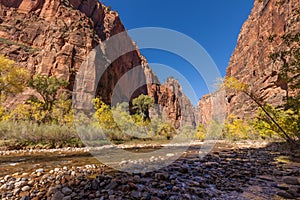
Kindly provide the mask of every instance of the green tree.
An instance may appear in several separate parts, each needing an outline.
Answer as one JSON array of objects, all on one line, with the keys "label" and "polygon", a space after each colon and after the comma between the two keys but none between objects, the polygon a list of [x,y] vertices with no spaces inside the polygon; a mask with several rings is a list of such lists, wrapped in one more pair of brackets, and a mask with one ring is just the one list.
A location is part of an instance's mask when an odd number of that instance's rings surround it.
[{"label": "green tree", "polygon": [[37,75],[30,80],[28,85],[33,89],[38,92],[41,98],[33,96],[25,103],[30,105],[30,111],[31,115],[30,119],[38,123],[46,123],[65,124],[70,123],[70,120],[73,120],[71,116],[72,115],[71,104],[71,100],[68,99],[66,93],[63,89],[69,84],[65,79],[61,79],[56,77],[52,77]]},{"label": "green tree", "polygon": [[68,84],[67,80],[58,78],[54,76],[52,77],[44,76],[40,75],[36,75],[34,78],[29,81],[29,86],[34,89],[40,94],[42,98],[43,106],[44,110],[52,110],[53,108],[54,103],[58,98],[58,91],[66,87]]},{"label": "green tree", "polygon": [[142,119],[145,122],[148,118],[149,120],[149,115],[148,111],[150,107],[154,105],[154,99],[150,97],[147,95],[141,94],[140,96],[132,100],[133,108],[134,109],[136,110],[139,115],[141,115]]}]

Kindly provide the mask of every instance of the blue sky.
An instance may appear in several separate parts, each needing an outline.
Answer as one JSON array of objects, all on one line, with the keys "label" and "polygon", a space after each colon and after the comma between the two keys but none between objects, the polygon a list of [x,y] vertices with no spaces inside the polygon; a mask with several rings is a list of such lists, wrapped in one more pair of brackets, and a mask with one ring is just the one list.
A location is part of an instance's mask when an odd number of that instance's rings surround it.
[{"label": "blue sky", "polygon": [[[187,35],[198,42],[209,54],[217,66],[222,76],[224,76],[231,55],[236,45],[238,35],[243,24],[248,17],[252,8],[254,0],[210,0],[212,1],[196,0],[175,1],[167,0],[101,0],[105,5],[110,6],[119,13],[122,21],[127,30],[144,27],[160,27],[175,30]],[[195,106],[198,101],[203,95],[208,93],[208,87],[201,76],[195,70],[191,64],[184,59],[172,53],[164,51],[151,49],[142,49],[141,52],[147,59],[149,63],[159,63],[159,65],[155,64],[151,66],[162,83],[168,76],[172,76],[179,80],[186,94]],[[133,37],[133,39],[139,46],[139,41]],[[175,69],[170,73],[170,68]]]}]

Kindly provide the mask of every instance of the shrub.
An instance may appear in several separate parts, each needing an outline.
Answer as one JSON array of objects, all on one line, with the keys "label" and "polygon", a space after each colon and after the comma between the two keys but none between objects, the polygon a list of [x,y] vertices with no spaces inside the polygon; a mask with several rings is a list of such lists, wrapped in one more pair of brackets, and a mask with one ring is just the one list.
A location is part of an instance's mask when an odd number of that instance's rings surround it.
[{"label": "shrub", "polygon": [[[286,110],[282,109],[276,108],[270,105],[266,105],[265,108],[272,116],[285,131],[288,135],[291,138],[295,141],[300,139],[300,118],[298,113],[291,109]],[[286,135],[281,132],[278,128],[270,119],[260,108],[257,113],[257,115],[253,123],[253,125],[258,132],[260,133],[263,138],[270,137],[270,138],[274,137],[278,137],[282,138],[286,140]]]},{"label": "shrub", "polygon": [[199,140],[204,141],[206,137],[207,131],[204,125],[202,124],[201,124],[197,126],[196,131],[194,138],[197,140]]},{"label": "shrub", "polygon": [[52,124],[51,125],[47,124],[43,124],[39,125],[37,124],[24,121],[0,121],[0,139],[14,141],[17,143],[15,145],[19,144],[24,145],[36,145],[40,144],[47,145],[51,148],[66,146],[82,146],[82,145],[77,135],[75,128],[72,126],[63,126]]},{"label": "shrub", "polygon": [[233,115],[229,115],[226,120],[225,123],[224,127],[224,131],[223,133],[225,138],[230,140],[232,141],[250,139],[255,139],[257,135],[254,129],[251,125],[251,124],[244,120],[239,118],[238,117]]}]

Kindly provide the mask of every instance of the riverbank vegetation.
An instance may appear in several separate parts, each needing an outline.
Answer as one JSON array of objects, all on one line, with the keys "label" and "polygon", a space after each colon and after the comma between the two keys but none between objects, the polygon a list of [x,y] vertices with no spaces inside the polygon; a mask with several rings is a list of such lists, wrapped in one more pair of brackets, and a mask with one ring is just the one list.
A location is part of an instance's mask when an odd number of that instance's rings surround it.
[{"label": "riverbank vegetation", "polygon": [[[271,56],[274,61],[288,54],[292,63],[286,63],[281,75],[289,85],[292,95],[283,100],[284,104],[278,108],[260,101],[256,94],[250,90],[248,85],[243,83],[232,77],[226,79],[222,85],[226,89],[244,93],[258,105],[258,112],[254,118],[246,120],[233,115],[228,115],[224,123],[213,121],[208,125],[200,124],[196,127],[183,127],[177,129],[163,116],[150,116],[149,111],[155,101],[147,95],[142,95],[132,100],[132,107],[127,103],[121,103],[113,107],[106,104],[98,97],[93,100],[95,112],[90,115],[80,113],[80,117],[72,108],[71,96],[67,88],[68,82],[63,79],[39,75],[31,77],[28,71],[18,67],[15,63],[4,56],[0,56],[0,74],[0,146],[11,148],[57,148],[69,146],[74,147],[81,147],[85,145],[94,146],[112,143],[118,144],[133,141],[167,141],[175,138],[179,141],[183,141],[212,139],[236,141],[241,140],[274,139],[274,140],[283,139],[291,143],[299,142],[300,121],[299,112],[299,82],[295,82],[295,77],[290,78],[290,74],[298,73],[299,57],[299,51],[290,51],[283,54],[277,53]],[[12,99],[16,99],[17,95],[28,89],[34,91],[29,98],[11,103]],[[291,35],[288,40],[294,39]]]}]

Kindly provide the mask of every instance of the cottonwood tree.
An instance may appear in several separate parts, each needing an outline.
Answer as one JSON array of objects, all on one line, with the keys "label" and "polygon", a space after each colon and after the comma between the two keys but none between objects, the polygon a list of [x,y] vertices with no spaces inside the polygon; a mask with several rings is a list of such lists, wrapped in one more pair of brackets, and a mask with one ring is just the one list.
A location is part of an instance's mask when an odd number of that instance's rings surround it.
[{"label": "cottonwood tree", "polygon": [[132,100],[133,108],[134,109],[136,110],[139,115],[141,115],[143,121],[145,122],[149,117],[148,111],[150,107],[154,105],[154,99],[150,97],[147,95],[141,94],[140,96]]}]

